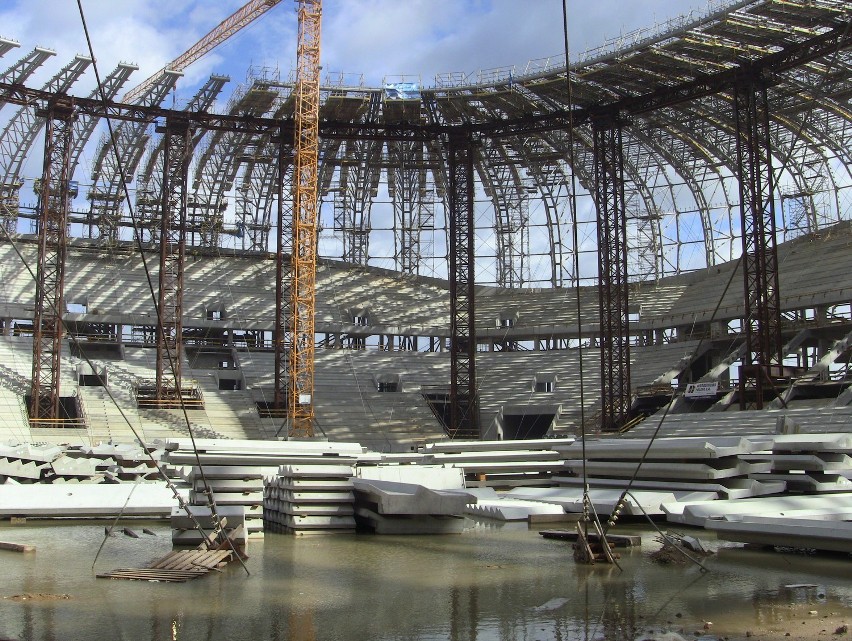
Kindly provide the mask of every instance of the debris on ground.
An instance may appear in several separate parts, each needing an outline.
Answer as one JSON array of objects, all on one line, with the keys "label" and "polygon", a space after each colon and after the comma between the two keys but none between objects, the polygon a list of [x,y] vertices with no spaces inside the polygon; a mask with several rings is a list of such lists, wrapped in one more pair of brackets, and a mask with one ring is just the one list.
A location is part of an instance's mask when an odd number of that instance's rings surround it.
[{"label": "debris on ground", "polygon": [[50,601],[71,599],[71,595],[65,594],[37,593],[24,593],[6,597],[3,598],[12,601]]},{"label": "debris on ground", "polygon": [[662,545],[662,548],[650,554],[652,560],[661,564],[686,564],[692,559],[710,556],[712,552],[707,551],[697,538],[672,532],[662,534],[654,539]]}]

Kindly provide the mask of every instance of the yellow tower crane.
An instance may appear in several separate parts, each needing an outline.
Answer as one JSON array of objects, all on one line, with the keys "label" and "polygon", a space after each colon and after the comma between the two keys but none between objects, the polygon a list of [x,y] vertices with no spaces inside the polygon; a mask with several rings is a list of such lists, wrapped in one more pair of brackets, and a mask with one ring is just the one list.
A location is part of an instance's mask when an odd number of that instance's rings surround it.
[{"label": "yellow tower crane", "polygon": [[289,366],[288,413],[290,421],[289,436],[307,438],[314,435],[314,346],[316,282],[316,246],[318,215],[318,169],[320,81],[320,44],[322,0],[298,0],[297,72],[295,90],[295,122],[293,200],[293,237],[291,267],[291,310]]},{"label": "yellow tower crane", "polygon": [[121,100],[125,103],[131,103],[146,92],[166,70],[173,71],[181,71],[225,41],[239,31],[250,24],[269,10],[278,4],[282,0],[251,0],[223,21],[189,49],[139,85],[130,90]]}]

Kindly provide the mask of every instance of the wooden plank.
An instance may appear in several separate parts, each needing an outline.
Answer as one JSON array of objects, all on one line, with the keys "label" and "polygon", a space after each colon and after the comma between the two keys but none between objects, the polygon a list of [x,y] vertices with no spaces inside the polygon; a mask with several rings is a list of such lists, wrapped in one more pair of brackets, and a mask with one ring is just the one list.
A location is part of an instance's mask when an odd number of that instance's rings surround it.
[{"label": "wooden plank", "polygon": [[179,551],[173,551],[164,557],[153,562],[147,567],[151,568],[162,568],[174,558],[181,553]]},{"label": "wooden plank", "polygon": [[183,582],[203,576],[207,572],[185,572],[163,571],[151,571],[143,568],[131,569],[118,570],[108,573],[98,574],[97,578],[157,581],[172,582]]},{"label": "wooden plank", "polygon": [[6,542],[0,542],[0,549],[24,553],[29,552],[35,552],[36,550],[35,546],[23,544],[19,544]]},{"label": "wooden plank", "polygon": [[[641,545],[641,537],[636,535],[623,535],[607,534],[606,538],[610,545],[614,547],[624,548],[629,547],[637,547]],[[543,530],[538,533],[545,538],[575,541],[578,537],[577,533],[569,530]],[[591,532],[588,536],[589,540],[593,542],[598,541],[600,537],[596,532]]]},{"label": "wooden plank", "polygon": [[192,550],[190,551],[181,551],[170,559],[168,563],[162,564],[158,564],[158,569],[171,569],[178,570],[183,569],[193,560],[194,560],[204,553],[201,551]]}]

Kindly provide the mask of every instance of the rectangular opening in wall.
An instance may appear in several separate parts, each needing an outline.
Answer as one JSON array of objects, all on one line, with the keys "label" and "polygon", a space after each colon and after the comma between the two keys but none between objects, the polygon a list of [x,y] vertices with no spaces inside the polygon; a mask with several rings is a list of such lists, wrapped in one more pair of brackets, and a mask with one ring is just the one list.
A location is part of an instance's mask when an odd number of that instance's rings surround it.
[{"label": "rectangular opening in wall", "polygon": [[519,440],[544,438],[556,419],[556,412],[545,412],[532,408],[529,412],[509,414],[504,412],[503,421],[503,440]]},{"label": "rectangular opening in wall", "polygon": [[78,364],[76,368],[77,381],[79,386],[104,387],[107,385],[107,369],[103,364],[83,362]]},{"label": "rectangular opening in wall", "polygon": [[218,390],[230,391],[241,390],[242,388],[242,381],[239,379],[219,379],[218,384]]},{"label": "rectangular opening in wall", "polygon": [[100,375],[96,374],[83,374],[78,376],[78,385],[82,387],[86,387],[90,386],[95,387],[105,387],[105,382],[104,378]]},{"label": "rectangular opening in wall", "polygon": [[30,427],[34,429],[38,428],[51,429],[61,428],[70,429],[85,429],[86,425],[84,419],[79,397],[75,396],[63,396],[58,398],[58,417],[47,417],[48,411],[45,411],[49,401],[47,397],[42,397],[42,408],[39,412],[39,418],[33,418],[31,395],[25,395],[24,400],[28,411]]},{"label": "rectangular opening in wall", "polygon": [[226,320],[226,314],[224,306],[220,304],[213,305],[208,305],[206,308],[206,319],[213,321],[222,321]]},{"label": "rectangular opening in wall", "polygon": [[382,392],[397,392],[401,391],[400,374],[378,374],[375,379],[377,391]]},{"label": "rectangular opening in wall", "polygon": [[[280,407],[276,407],[274,400],[259,400],[255,402],[259,417],[264,418],[286,418],[288,414],[288,404],[287,399],[285,396]],[[272,396],[271,390],[269,396]]]},{"label": "rectangular opening in wall", "polygon": [[555,391],[556,387],[557,377],[555,374],[547,373],[541,373],[535,375],[533,390],[537,393],[551,393]]}]

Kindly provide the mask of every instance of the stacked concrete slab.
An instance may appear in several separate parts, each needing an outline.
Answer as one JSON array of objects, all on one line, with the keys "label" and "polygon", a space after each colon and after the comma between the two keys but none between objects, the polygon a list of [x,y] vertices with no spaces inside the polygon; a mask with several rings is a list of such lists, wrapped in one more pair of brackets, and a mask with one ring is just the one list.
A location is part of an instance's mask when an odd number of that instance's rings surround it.
[{"label": "stacked concrete slab", "polygon": [[[621,516],[640,517],[644,515],[651,516],[660,516],[664,514],[664,505],[696,502],[715,501],[718,497],[717,493],[710,491],[683,491],[631,490],[622,503],[619,512]],[[582,513],[584,509],[584,492],[582,487],[536,488],[521,488],[514,489],[507,493],[508,498],[539,502],[559,506],[567,513]],[[611,515],[618,505],[623,493],[623,489],[591,489],[588,493],[588,497],[598,515]]]},{"label": "stacked concrete slab", "polygon": [[462,516],[470,504],[476,503],[476,497],[464,490],[464,471],[451,465],[386,465],[359,467],[353,480],[356,503],[356,520],[360,526],[380,534],[433,534],[460,533],[464,527]]},{"label": "stacked concrete slab", "polygon": [[[584,479],[592,490],[590,495],[596,508],[603,513],[611,511],[623,490],[632,479],[630,496],[626,497],[625,515],[646,513],[662,515],[664,504],[746,497],[775,494],[785,491],[784,483],[770,479],[758,481],[752,475],[769,471],[770,463],[760,460],[748,460],[747,456],[771,446],[771,438],[716,437],[712,438],[620,439],[616,438],[595,440],[587,439],[584,448],[581,442],[558,447],[565,459],[566,474],[554,476],[555,483],[574,491],[566,496],[567,510],[574,511],[582,495]],[[586,462],[581,458],[585,448]]]},{"label": "stacked concrete slab", "polygon": [[503,441],[448,441],[429,444],[419,449],[425,464],[450,465],[464,470],[468,487],[491,485],[510,487],[531,483],[540,484],[562,469],[562,456],[558,448],[566,447],[575,442],[573,438],[558,439],[515,440]]},{"label": "stacked concrete slab", "polygon": [[[196,546],[204,542],[205,538],[216,534],[217,524],[223,524],[222,530],[233,540],[235,545],[245,547],[249,536],[245,519],[245,508],[241,506],[219,506],[214,517],[212,508],[201,506],[193,505],[188,507],[188,511],[179,507],[173,508],[170,517],[170,523],[172,531],[172,544],[177,545],[185,545]],[[218,516],[219,522],[215,517]]]},{"label": "stacked concrete slab", "polygon": [[528,500],[498,493],[494,488],[486,487],[484,488],[471,488],[466,491],[474,495],[477,499],[477,503],[468,505],[466,511],[467,515],[477,519],[487,519],[501,521],[527,521],[532,515],[564,515],[566,511],[562,505],[540,501]]},{"label": "stacked concrete slab", "polygon": [[[95,447],[77,446],[72,447],[48,445],[38,447],[31,445],[16,445],[12,446],[0,446],[0,482],[29,483],[118,483],[123,481],[154,480],[161,478],[151,455],[140,447],[131,445],[100,445]],[[158,458],[159,453],[153,452],[154,459]]]},{"label": "stacked concrete slab", "polygon": [[76,484],[71,486],[52,484],[8,484],[0,485],[0,517],[57,518],[113,518],[117,515],[165,518],[169,516],[173,508],[178,506],[178,502],[171,490],[161,483],[120,484]]},{"label": "stacked concrete slab", "polygon": [[776,436],[770,453],[757,456],[772,465],[772,472],[765,474],[756,474],[755,478],[785,482],[788,494],[779,501],[744,501],[736,505],[689,506],[668,518],[714,530],[721,539],[764,546],[801,548],[850,553],[852,549],[852,496],[852,437],[849,433],[827,434],[793,434]]},{"label": "stacked concrete slab", "polygon": [[317,460],[310,464],[286,465],[279,467],[276,477],[268,479],[264,492],[263,509],[264,525],[267,530],[278,533],[306,534],[354,532],[356,524],[354,517],[354,500],[352,478],[355,468],[355,460],[341,462]]},{"label": "stacked concrete slab", "polygon": [[758,458],[771,464],[771,472],[763,474],[756,474],[752,477],[759,480],[781,481],[785,483],[789,493],[827,493],[852,491],[852,434],[844,433],[833,434],[802,434],[780,435],[774,437],[771,454]]},{"label": "stacked concrete slab", "polygon": [[266,487],[276,487],[281,470],[326,464],[342,466],[349,470],[345,477],[351,476],[351,468],[364,450],[356,443],[331,443],[324,441],[265,441],[218,439],[196,439],[194,444],[188,439],[168,439],[161,444],[166,448],[165,462],[183,467],[181,476],[191,485],[190,504],[208,508],[213,500],[217,506],[239,506],[244,509],[246,530],[250,536],[261,536],[266,526],[271,524],[274,532],[289,526],[286,520],[277,516],[277,505],[273,507],[267,519]]}]

